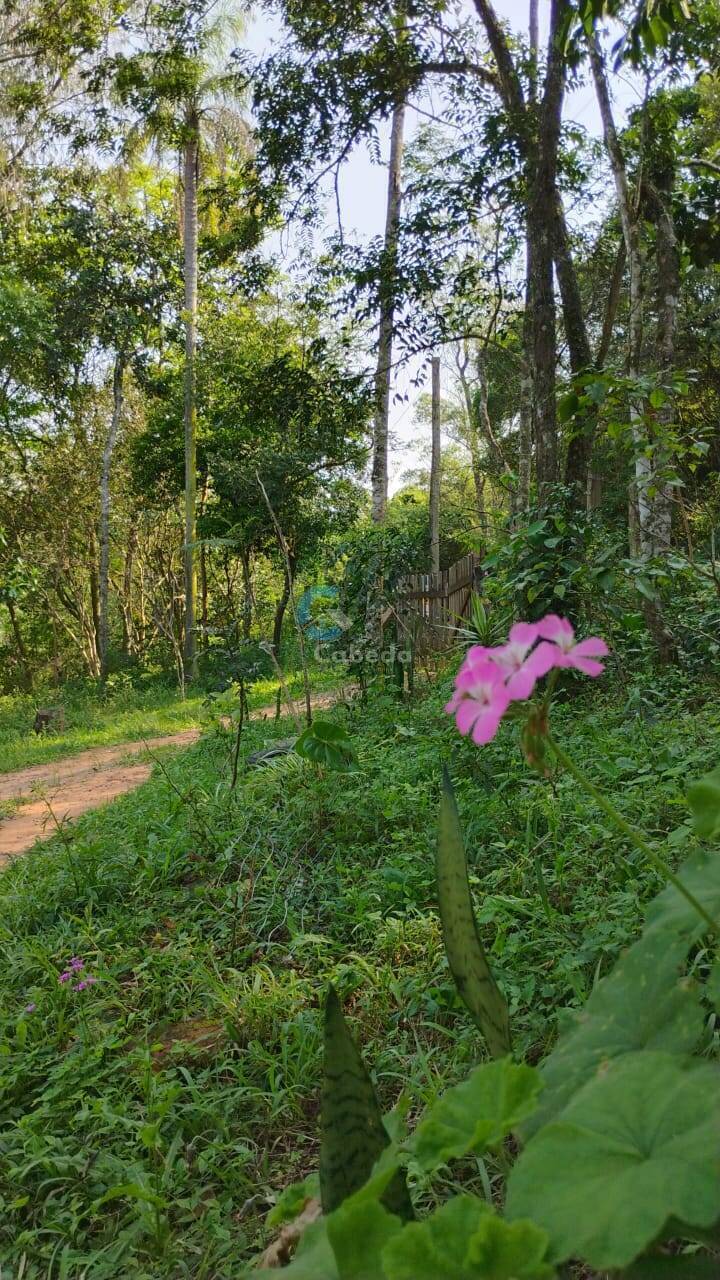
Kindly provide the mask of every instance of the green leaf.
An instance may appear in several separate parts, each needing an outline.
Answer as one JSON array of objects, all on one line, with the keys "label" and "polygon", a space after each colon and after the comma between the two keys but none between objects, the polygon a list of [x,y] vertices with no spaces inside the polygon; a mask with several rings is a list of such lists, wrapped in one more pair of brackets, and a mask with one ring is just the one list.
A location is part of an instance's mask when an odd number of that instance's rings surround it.
[{"label": "green leaf", "polygon": [[402,1229],[402,1222],[398,1217],[387,1212],[378,1201],[359,1200],[354,1197],[344,1202],[328,1219],[328,1236],[335,1256],[340,1280],[381,1280],[384,1274],[381,1261],[382,1250]]},{"label": "green leaf", "polygon": [[[321,1116],[320,1183],[323,1210],[327,1215],[366,1183],[376,1162],[390,1142],[371,1080],[345,1021],[336,992],[331,985],[326,998],[324,1044],[324,1075]],[[383,1204],[404,1219],[413,1216],[403,1172],[398,1170],[383,1197]]]},{"label": "green leaf", "polygon": [[539,1131],[518,1158],[508,1181],[507,1214],[511,1220],[529,1215],[549,1232],[556,1261],[579,1257],[598,1270],[626,1267],[655,1239],[671,1216],[690,1226],[709,1227],[720,1217],[720,1072],[716,1066],[658,1052],[645,1051],[625,1056],[601,1067],[595,1078],[581,1089],[557,1119]]},{"label": "green leaf", "polygon": [[492,1058],[503,1057],[511,1051],[508,1008],[506,1001],[496,982],[486,959],[479,936],[471,899],[463,837],[453,790],[446,767],[443,772],[439,833],[436,862],[439,908],[447,957],[459,994],[485,1038]]},{"label": "green leaf", "polygon": [[431,1107],[416,1129],[409,1146],[422,1168],[429,1171],[453,1158],[459,1158],[471,1151],[477,1152],[495,1146],[535,1109],[540,1085],[539,1073],[531,1067],[514,1064],[508,1057],[476,1067],[464,1082],[447,1090]]},{"label": "green leaf", "polygon": [[329,721],[315,720],[312,724],[306,727],[296,740],[294,747],[295,752],[302,757],[331,770],[347,772],[353,767],[357,758],[351,739],[343,727]]},{"label": "green leaf", "polygon": [[271,1229],[295,1219],[302,1211],[309,1198],[319,1196],[319,1179],[317,1173],[312,1173],[304,1179],[291,1184],[284,1189],[275,1204],[266,1217],[266,1226]]},{"label": "green leaf", "polygon": [[384,1248],[382,1260],[387,1280],[547,1280],[555,1274],[545,1258],[548,1242],[547,1234],[530,1222],[509,1223],[495,1216],[488,1204],[468,1195],[457,1195],[443,1205],[422,1223],[409,1225]]},{"label": "green leaf", "polygon": [[695,830],[702,839],[717,840],[720,836],[720,766],[688,787],[688,801],[692,816]]},{"label": "green leaf", "polygon": [[653,408],[657,409],[663,406],[667,399],[665,391],[661,388],[655,388],[650,392],[649,399],[649,403]]},{"label": "green leaf", "polygon": [[[646,918],[646,933],[655,929],[678,933],[697,938],[705,933],[708,927],[685,897],[671,884],[650,902]],[[720,915],[720,852],[701,849],[691,856],[681,867],[678,873],[679,879],[716,921]]]},{"label": "green leaf", "polygon": [[522,1132],[530,1135],[558,1114],[576,1091],[590,1079],[602,1062],[643,1048],[684,1054],[693,1049],[702,1032],[704,1018],[698,988],[680,975],[689,947],[688,939],[673,938],[659,932],[642,938],[624,953],[609,974],[596,985],[583,1009],[573,1013],[572,1028],[563,1034],[540,1070],[544,1085],[539,1107]]}]

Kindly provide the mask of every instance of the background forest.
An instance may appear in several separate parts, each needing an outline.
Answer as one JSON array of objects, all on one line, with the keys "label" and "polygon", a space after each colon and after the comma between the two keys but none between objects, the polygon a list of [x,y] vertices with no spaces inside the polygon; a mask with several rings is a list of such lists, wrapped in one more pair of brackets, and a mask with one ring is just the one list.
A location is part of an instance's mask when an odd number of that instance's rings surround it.
[{"label": "background forest", "polygon": [[[720,1266],[720,925],[720,709],[720,7],[717,0],[274,0],[5,0],[0,9],[0,1262],[14,1280],[235,1280],[265,1266],[308,1280],[713,1280]],[[441,574],[469,557],[464,616],[446,616],[430,637],[401,603],[408,575]],[[99,796],[110,767],[124,774],[117,791]],[[74,775],[78,806],[63,810]]]}]

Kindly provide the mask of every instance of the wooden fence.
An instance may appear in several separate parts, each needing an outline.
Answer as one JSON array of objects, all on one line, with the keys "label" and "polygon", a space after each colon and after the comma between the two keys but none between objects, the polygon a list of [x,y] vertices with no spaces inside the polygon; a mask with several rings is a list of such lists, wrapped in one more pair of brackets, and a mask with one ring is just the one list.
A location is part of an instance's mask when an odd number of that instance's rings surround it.
[{"label": "wooden fence", "polygon": [[413,574],[402,580],[395,598],[394,608],[400,623],[400,629],[410,635],[415,646],[420,649],[442,649],[453,643],[452,627],[460,626],[460,619],[468,615],[472,591],[480,588],[482,556],[472,553],[458,561],[448,569],[435,574]]}]

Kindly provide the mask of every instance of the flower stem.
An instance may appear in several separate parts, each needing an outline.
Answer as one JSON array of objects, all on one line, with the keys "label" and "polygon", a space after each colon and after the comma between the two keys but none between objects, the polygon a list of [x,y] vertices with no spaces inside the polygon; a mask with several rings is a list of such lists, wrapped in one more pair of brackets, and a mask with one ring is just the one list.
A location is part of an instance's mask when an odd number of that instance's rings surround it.
[{"label": "flower stem", "polygon": [[572,759],[548,733],[547,741],[561,765],[569,772],[586,792],[592,797],[603,812],[612,820],[615,825],[643,854],[650,863],[687,901],[714,933],[720,933],[720,929],[717,923],[693,894],[686,887],[657,851],[631,824],[627,822],[605,795],[585,776]]}]

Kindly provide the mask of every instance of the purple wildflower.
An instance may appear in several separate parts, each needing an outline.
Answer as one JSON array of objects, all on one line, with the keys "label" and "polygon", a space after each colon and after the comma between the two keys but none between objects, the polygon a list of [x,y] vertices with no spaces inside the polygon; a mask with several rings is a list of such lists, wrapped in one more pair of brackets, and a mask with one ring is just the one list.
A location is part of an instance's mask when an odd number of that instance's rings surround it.
[{"label": "purple wildflower", "polygon": [[58,979],[59,983],[64,984],[71,980],[73,974],[69,971],[65,971],[59,975]]},{"label": "purple wildflower", "polygon": [[81,958],[75,956],[71,958],[69,963],[70,969],[76,972],[81,970],[85,967],[84,962]]},{"label": "purple wildflower", "polygon": [[31,1002],[25,1006],[25,1012],[30,1014],[36,1011],[36,1004]]},{"label": "purple wildflower", "polygon": [[72,989],[77,992],[85,990],[89,986],[94,984],[97,982],[97,978],[89,974],[86,979],[79,981]]}]

